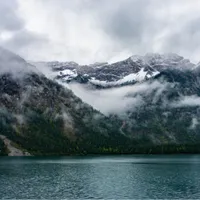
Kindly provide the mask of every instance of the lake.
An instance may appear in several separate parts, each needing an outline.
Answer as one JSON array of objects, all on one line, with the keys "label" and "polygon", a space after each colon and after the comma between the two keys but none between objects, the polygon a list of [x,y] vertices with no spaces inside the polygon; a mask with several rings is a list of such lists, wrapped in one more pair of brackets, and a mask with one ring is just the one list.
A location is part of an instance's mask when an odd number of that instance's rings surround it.
[{"label": "lake", "polygon": [[147,155],[123,156],[99,156],[53,157],[23,157],[16,158],[12,157],[0,157],[0,198],[39,199],[101,199],[130,199],[147,198],[153,199],[157,198],[162,199],[182,198],[189,199],[200,198],[200,155]]}]

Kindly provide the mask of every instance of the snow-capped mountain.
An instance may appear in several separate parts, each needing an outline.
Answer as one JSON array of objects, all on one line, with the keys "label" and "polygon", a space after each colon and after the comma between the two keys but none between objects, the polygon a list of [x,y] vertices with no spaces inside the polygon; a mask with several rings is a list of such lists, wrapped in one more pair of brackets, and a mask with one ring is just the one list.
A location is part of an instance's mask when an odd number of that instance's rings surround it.
[{"label": "snow-capped mountain", "polygon": [[[157,75],[162,71],[167,69],[171,69],[188,70],[193,69],[195,65],[188,60],[176,54],[147,54],[144,56],[140,56],[136,55],[132,56],[125,60],[118,62],[110,64],[106,63],[96,63],[89,65],[80,65],[74,62],[46,62],[41,63],[51,71],[51,78],[56,79],[56,80],[69,83],[73,81],[81,83],[87,83],[104,88],[125,85],[143,81],[151,78]],[[38,63],[33,63],[37,66],[38,66]]]}]

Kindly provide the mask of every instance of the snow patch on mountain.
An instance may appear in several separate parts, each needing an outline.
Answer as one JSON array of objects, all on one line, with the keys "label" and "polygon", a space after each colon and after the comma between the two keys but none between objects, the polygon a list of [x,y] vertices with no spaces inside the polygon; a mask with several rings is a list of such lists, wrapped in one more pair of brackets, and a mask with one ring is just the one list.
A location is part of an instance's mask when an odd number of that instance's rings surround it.
[{"label": "snow patch on mountain", "polygon": [[138,73],[134,73],[130,74],[127,76],[125,76],[122,80],[116,81],[120,83],[121,82],[122,83],[136,81],[140,81],[144,80],[148,72],[143,70],[145,69],[143,67]]},{"label": "snow patch on mountain", "polygon": [[69,81],[73,79],[78,76],[77,71],[76,69],[70,70],[71,69],[66,69],[60,72],[58,72],[58,76],[64,80],[65,81]]},{"label": "snow patch on mountain", "polygon": [[123,85],[123,84],[127,83],[138,82],[136,81],[140,82],[146,79],[147,78],[153,77],[154,76],[160,73],[157,71],[151,73],[153,74],[149,75],[147,70],[146,72],[144,68],[140,68],[142,69],[140,71],[136,73],[132,73],[128,75],[117,81],[102,81],[98,80],[93,77],[89,80],[89,82],[95,85],[101,86],[103,87],[107,87]]}]

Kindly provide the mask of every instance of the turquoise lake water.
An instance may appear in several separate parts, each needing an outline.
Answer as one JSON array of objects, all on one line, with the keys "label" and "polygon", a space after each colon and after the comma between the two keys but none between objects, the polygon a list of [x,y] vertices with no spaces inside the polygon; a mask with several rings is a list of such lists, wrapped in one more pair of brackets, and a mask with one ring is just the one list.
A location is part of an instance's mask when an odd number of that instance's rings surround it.
[{"label": "turquoise lake water", "polygon": [[162,199],[182,198],[187,199],[193,199],[200,198],[200,155],[138,155],[136,156],[95,156],[73,157],[40,157],[20,158],[0,157],[0,199],[4,198],[21,199],[139,199],[153,199],[157,198]]}]

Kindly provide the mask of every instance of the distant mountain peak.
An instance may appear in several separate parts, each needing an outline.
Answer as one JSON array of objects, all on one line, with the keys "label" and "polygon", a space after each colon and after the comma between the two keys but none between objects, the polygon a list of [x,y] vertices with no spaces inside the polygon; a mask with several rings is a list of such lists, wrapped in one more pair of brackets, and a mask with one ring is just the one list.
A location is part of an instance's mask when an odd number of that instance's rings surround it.
[{"label": "distant mountain peak", "polygon": [[185,59],[184,58],[184,57],[177,55],[179,54],[171,53],[162,54],[154,53],[148,53],[144,56],[134,55],[129,58],[132,62],[142,65],[148,65],[152,67],[156,67],[156,69],[158,65],[163,66],[171,67],[186,68],[191,68],[195,65],[189,61],[191,60]]}]

